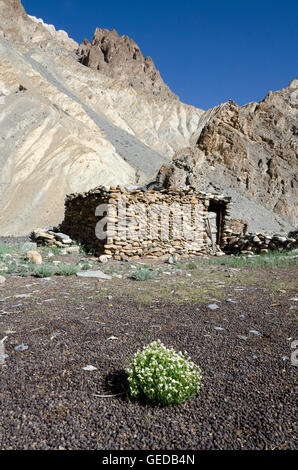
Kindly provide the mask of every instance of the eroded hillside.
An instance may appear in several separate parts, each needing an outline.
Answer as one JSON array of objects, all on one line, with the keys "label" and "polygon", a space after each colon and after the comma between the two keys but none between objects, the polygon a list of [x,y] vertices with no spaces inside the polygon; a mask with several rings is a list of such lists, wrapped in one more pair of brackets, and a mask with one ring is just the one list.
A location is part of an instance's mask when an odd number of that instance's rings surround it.
[{"label": "eroded hillside", "polygon": [[187,143],[191,134],[197,127],[202,111],[183,104],[172,94],[167,97],[155,96],[144,88],[132,88],[125,76],[119,80],[80,64],[76,53],[78,45],[63,32],[32,17],[27,16],[19,1],[1,0],[0,5],[0,194],[1,201],[0,233],[4,235],[29,233],[34,227],[59,223],[63,219],[65,195],[70,192],[85,191],[99,184],[141,184],[154,178],[161,165],[179,148]]}]

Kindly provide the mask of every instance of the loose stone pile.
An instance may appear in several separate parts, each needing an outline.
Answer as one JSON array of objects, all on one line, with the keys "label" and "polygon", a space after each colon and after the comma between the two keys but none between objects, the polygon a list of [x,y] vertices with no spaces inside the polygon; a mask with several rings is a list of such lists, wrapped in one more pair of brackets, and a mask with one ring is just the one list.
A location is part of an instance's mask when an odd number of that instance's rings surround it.
[{"label": "loose stone pile", "polygon": [[73,243],[72,239],[67,235],[63,233],[59,232],[55,232],[54,230],[50,229],[41,229],[39,228],[34,230],[31,234],[31,239],[35,241],[36,241],[37,245],[45,245],[63,247],[67,246]]},{"label": "loose stone pile", "polygon": [[298,246],[298,234],[291,237],[283,236],[278,234],[272,235],[258,234],[254,233],[242,234],[238,232],[233,232],[228,236],[227,241],[226,247],[224,249],[225,252],[230,254],[231,253],[235,254],[239,253],[243,254],[256,253],[267,253],[270,251],[282,250],[286,250],[294,248]]},{"label": "loose stone pile", "polygon": [[[89,249],[93,249],[97,253],[118,260],[145,256],[149,258],[158,258],[164,255],[176,253],[181,257],[205,254],[211,251],[216,251],[225,246],[228,233],[228,221],[231,207],[230,198],[195,191],[191,189],[185,190],[164,189],[160,190],[128,190],[119,186],[115,187],[105,187],[101,186],[86,193],[69,195],[66,199],[65,206],[65,219],[61,227],[63,231],[69,234],[73,239],[82,243]],[[214,211],[215,206],[218,213],[218,231],[216,240],[212,240],[211,247],[208,241],[208,225],[206,221],[210,210]],[[99,229],[103,227],[107,223],[107,239],[97,239]],[[182,225],[178,223],[179,219],[183,220],[183,229],[187,229],[188,233],[193,233],[193,239],[189,239],[181,229]],[[123,197],[125,200],[125,225],[121,217]],[[167,230],[163,221],[169,221],[168,237],[164,237],[163,229]],[[108,206],[107,214],[96,208],[104,204]],[[172,208],[167,219],[168,207]],[[186,219],[186,213],[189,209],[189,215]]]}]

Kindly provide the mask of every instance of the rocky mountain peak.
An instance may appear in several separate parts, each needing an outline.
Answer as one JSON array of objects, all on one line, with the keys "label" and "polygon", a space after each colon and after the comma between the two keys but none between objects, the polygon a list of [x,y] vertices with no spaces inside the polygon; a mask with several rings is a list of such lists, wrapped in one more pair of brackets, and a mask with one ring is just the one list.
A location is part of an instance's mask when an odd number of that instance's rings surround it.
[{"label": "rocky mountain peak", "polygon": [[168,98],[177,100],[178,98],[168,87],[163,81],[160,74],[157,70],[151,57],[144,57],[139,47],[134,40],[125,35],[120,36],[115,29],[110,30],[106,29],[96,28],[91,44],[86,38],[81,44],[78,50],[78,56],[79,60],[82,64],[100,72],[112,78],[123,80],[129,83],[133,88],[142,89],[154,95],[163,98]]}]

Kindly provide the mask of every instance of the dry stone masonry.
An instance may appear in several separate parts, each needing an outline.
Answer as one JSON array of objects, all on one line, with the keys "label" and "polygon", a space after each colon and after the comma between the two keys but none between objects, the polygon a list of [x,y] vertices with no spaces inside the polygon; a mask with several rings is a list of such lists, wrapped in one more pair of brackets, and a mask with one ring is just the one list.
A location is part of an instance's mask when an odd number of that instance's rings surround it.
[{"label": "dry stone masonry", "polygon": [[[188,190],[128,190],[119,186],[103,187],[102,186],[85,193],[69,195],[66,199],[65,208],[65,219],[60,229],[74,240],[82,242],[89,249],[93,249],[96,254],[103,254],[117,260],[142,257],[155,258],[175,253],[182,257],[218,252],[225,246],[227,237],[230,233],[228,223],[231,205],[230,199],[220,195],[215,195]],[[103,240],[96,237],[106,224],[107,232],[107,237]],[[123,201],[125,201],[125,218],[123,221]],[[102,211],[103,207],[108,207],[108,212]]]},{"label": "dry stone masonry", "polygon": [[244,234],[246,233],[233,232],[227,239],[227,244],[224,251],[229,254],[243,254],[258,253],[256,254],[267,253],[270,251],[276,251],[289,250],[298,247],[298,233],[289,234],[289,236],[284,236],[277,234],[271,235],[252,233]]}]

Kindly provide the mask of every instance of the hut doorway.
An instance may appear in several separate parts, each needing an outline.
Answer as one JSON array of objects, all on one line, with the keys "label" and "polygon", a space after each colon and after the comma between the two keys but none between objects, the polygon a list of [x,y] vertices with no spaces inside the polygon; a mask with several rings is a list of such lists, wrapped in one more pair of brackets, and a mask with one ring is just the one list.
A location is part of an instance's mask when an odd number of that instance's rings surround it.
[{"label": "hut doorway", "polygon": [[216,249],[216,245],[221,246],[222,231],[223,209],[223,205],[214,200],[210,200],[210,203],[208,209],[206,223],[207,240],[207,244],[215,250]]}]

